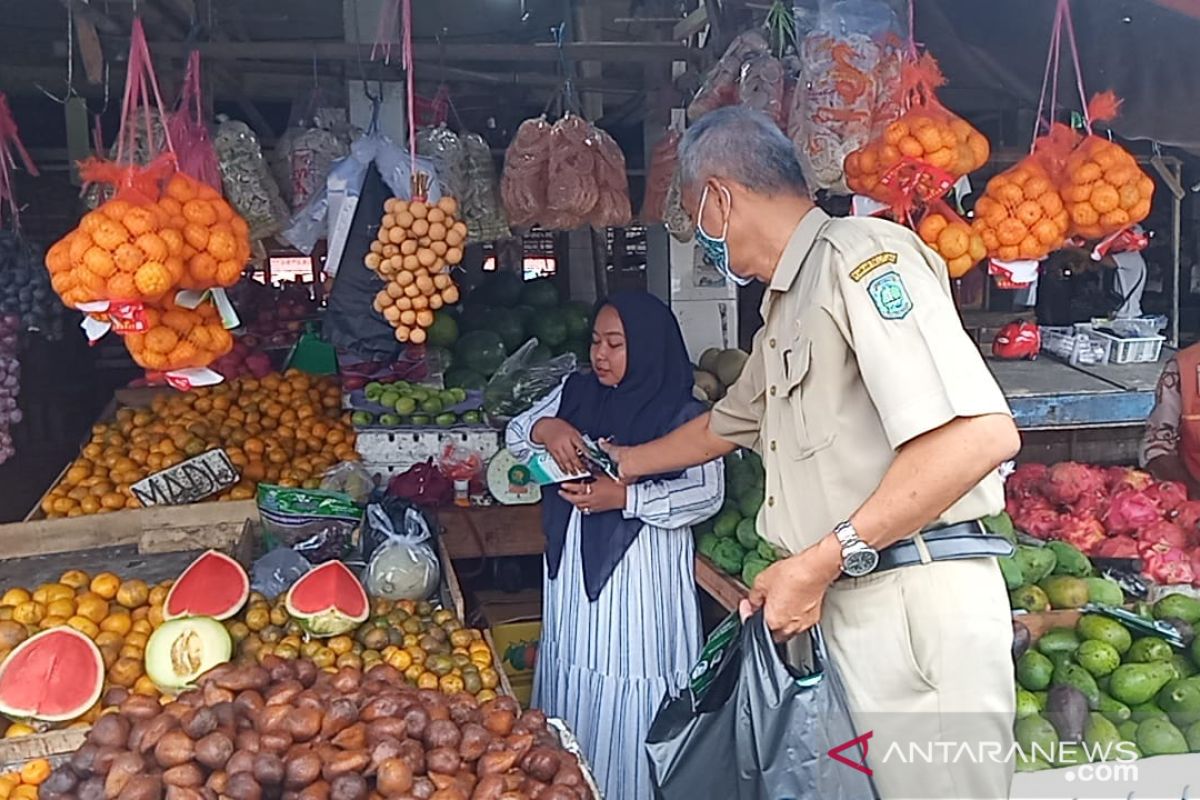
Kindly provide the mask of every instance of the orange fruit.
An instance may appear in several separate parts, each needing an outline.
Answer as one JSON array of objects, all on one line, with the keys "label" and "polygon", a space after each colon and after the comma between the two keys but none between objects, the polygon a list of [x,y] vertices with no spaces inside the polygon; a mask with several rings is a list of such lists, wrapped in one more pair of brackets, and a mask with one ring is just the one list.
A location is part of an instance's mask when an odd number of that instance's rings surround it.
[{"label": "orange fruit", "polygon": [[118,603],[128,609],[134,609],[147,603],[149,595],[149,588],[144,580],[134,579],[121,584],[114,597]]},{"label": "orange fruit", "polygon": [[109,602],[97,595],[93,594],[79,599],[76,608],[76,613],[81,616],[97,624],[105,620],[109,613]]}]

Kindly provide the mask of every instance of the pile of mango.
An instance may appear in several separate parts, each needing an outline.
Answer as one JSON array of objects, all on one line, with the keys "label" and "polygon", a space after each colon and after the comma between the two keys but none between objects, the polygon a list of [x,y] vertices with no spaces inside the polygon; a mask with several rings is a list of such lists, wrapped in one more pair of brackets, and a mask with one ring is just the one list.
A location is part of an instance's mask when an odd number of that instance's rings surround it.
[{"label": "pile of mango", "polygon": [[1168,594],[1148,609],[1150,618],[1170,622],[1185,644],[1181,648],[1163,636],[1147,635],[1117,619],[1101,614],[1083,614],[1075,626],[1050,629],[1034,643],[1021,623],[1014,623],[1017,684],[1015,736],[1020,749],[1018,770],[1029,771],[1068,766],[1088,761],[1122,761],[1158,755],[1200,753],[1200,640],[1194,637],[1194,626],[1200,625],[1200,601],[1181,594]]},{"label": "pile of mango", "polygon": [[758,534],[757,517],[765,496],[765,471],[760,456],[750,451],[739,451],[725,458],[726,495],[724,504],[717,516],[695,527],[697,551],[713,562],[718,569],[742,581],[747,586],[752,586],[757,575],[779,557],[775,549]]}]

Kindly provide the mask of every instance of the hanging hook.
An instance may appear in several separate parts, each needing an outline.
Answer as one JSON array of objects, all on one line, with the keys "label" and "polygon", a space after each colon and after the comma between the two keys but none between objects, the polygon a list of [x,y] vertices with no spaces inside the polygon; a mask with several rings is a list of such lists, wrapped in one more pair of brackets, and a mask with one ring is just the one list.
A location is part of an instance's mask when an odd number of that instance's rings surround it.
[{"label": "hanging hook", "polygon": [[67,90],[64,96],[60,98],[36,82],[35,87],[50,99],[61,105],[65,105],[76,93],[73,87],[74,26],[73,21],[74,12],[68,7],[67,12],[67,73],[66,84]]}]

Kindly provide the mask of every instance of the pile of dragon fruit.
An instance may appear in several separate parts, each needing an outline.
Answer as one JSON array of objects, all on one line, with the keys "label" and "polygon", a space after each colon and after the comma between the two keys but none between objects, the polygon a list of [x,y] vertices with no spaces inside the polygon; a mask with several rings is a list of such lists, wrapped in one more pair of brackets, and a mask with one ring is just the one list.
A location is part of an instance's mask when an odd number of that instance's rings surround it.
[{"label": "pile of dragon fruit", "polygon": [[1181,483],[1157,481],[1147,473],[1126,467],[1104,467],[1072,462],[1062,462],[1051,466],[1033,463],[1021,464],[1006,482],[1007,510],[1017,528],[1033,537],[1064,541],[1095,557],[1140,559],[1143,574],[1161,585],[1190,584],[1200,587],[1200,500],[1188,500],[1187,490]]}]

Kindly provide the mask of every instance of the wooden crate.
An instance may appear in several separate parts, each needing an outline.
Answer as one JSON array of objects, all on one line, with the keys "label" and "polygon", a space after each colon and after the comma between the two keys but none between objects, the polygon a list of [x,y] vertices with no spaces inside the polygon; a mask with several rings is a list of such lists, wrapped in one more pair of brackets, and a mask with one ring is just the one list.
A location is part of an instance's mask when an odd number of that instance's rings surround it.
[{"label": "wooden crate", "polygon": [[43,734],[0,740],[0,773],[17,769],[26,762],[39,758],[48,758],[53,763],[79,748],[85,741],[88,731],[84,729],[68,729],[48,732]]}]

